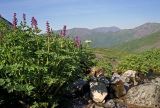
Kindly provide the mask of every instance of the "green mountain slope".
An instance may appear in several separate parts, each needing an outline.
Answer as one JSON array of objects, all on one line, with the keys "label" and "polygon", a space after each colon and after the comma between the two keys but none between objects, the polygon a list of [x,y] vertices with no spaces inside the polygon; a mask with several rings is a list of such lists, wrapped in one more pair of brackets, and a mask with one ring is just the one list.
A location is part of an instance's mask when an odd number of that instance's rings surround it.
[{"label": "green mountain slope", "polygon": [[102,27],[94,29],[80,28],[76,28],[70,29],[67,31],[69,36],[76,37],[74,36],[78,36],[82,39],[80,40],[91,40],[92,42],[92,46],[96,48],[108,48],[114,45],[118,45],[122,43],[130,41],[135,39],[139,39],[147,36],[157,32],[160,31],[160,23],[146,23],[144,24],[139,26],[132,29],[119,29],[115,27]]},{"label": "green mountain slope", "polygon": [[113,45],[122,43],[126,41],[134,39],[133,31],[131,30],[122,30],[114,32],[99,32],[87,29],[82,29],[76,28],[78,29],[73,29],[69,30],[69,31],[68,35],[72,37],[77,36],[79,36],[80,37],[82,41],[87,40],[91,40],[92,42],[92,46],[98,48],[105,48],[109,47]]},{"label": "green mountain slope", "polygon": [[2,37],[5,33],[7,33],[10,28],[12,27],[12,23],[11,23],[7,20],[1,16],[0,17],[0,41]]},{"label": "green mountain slope", "polygon": [[134,52],[138,51],[142,51],[154,48],[160,48],[160,31],[155,33],[154,33],[150,35],[143,37],[139,39],[136,39],[131,41],[125,42],[127,43],[117,45],[113,47],[112,48],[124,51],[136,51]]},{"label": "green mountain slope", "polygon": [[126,56],[130,54],[129,52],[115,50],[113,49],[99,48],[94,48],[93,51],[96,56],[96,58],[100,60],[101,61],[105,61],[112,64],[112,66],[113,70],[117,68],[116,67],[121,59]]}]

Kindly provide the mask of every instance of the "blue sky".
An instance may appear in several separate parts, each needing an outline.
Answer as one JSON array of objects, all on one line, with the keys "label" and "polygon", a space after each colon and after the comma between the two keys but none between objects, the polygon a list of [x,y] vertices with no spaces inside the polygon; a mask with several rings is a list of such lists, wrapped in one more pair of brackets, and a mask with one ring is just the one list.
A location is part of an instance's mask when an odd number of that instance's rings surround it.
[{"label": "blue sky", "polygon": [[22,14],[24,13],[27,15],[28,23],[30,23],[29,19],[30,20],[33,15],[38,21],[38,24],[41,29],[45,31],[45,22],[48,20],[53,29],[58,29],[62,28],[63,25],[67,25],[68,28],[79,27],[92,28],[106,26],[106,27],[113,26],[117,26],[121,28],[132,28],[147,22],[156,22],[160,23],[160,0],[0,0],[0,14],[4,17],[10,21],[12,21],[12,17],[14,12],[16,12],[19,22],[22,18]]}]

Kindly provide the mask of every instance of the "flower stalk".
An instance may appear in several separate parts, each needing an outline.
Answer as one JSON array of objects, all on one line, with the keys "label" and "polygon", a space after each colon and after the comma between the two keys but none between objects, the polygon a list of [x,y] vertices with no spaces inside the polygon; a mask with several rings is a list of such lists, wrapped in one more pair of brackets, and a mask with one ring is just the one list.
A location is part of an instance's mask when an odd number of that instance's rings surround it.
[{"label": "flower stalk", "polygon": [[48,58],[49,59],[50,46],[50,37],[51,33],[49,23],[47,20],[46,25],[47,37],[47,49],[48,53],[47,60],[47,66],[49,62]]},{"label": "flower stalk", "polygon": [[13,25],[14,31],[17,27],[17,23],[18,21],[16,17],[16,13],[14,13],[13,18]]},{"label": "flower stalk", "polygon": [[34,29],[36,33],[38,32],[38,28],[37,24],[38,26],[37,20],[33,17],[32,16],[31,25],[33,29]]}]

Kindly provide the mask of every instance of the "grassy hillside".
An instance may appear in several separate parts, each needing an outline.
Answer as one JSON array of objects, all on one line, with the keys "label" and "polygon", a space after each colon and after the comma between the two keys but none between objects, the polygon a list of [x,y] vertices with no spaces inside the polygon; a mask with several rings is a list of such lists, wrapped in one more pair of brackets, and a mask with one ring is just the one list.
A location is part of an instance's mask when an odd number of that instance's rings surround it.
[{"label": "grassy hillside", "polygon": [[154,33],[145,37],[138,39],[126,42],[127,43],[117,45],[112,48],[120,50],[125,51],[134,51],[136,52],[148,50],[154,48],[160,48],[160,32],[155,32],[157,33]]},{"label": "grassy hillside", "polygon": [[107,62],[111,63],[113,67],[114,70],[120,60],[124,57],[130,54],[130,53],[124,51],[120,51],[111,49],[98,48],[94,48],[93,50],[95,55],[97,56],[95,57],[101,61],[105,61],[104,60]]},{"label": "grassy hillside", "polygon": [[115,50],[111,49],[98,48],[94,48],[94,52],[97,56],[98,57],[100,58],[103,57],[107,59],[108,57],[108,59],[115,58],[122,58],[120,57],[130,54],[128,52]]}]

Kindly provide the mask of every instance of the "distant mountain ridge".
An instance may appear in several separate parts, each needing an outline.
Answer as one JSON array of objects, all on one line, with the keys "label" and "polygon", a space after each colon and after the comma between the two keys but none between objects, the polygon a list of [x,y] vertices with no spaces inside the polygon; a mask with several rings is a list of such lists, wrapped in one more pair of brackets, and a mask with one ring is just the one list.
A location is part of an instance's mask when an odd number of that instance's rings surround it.
[{"label": "distant mountain ridge", "polygon": [[68,29],[66,34],[72,37],[78,36],[83,40],[92,40],[92,46],[94,47],[105,48],[110,47],[114,45],[130,41],[131,40],[132,40],[144,37],[149,35],[158,31],[160,31],[160,23],[146,23],[144,24],[139,26],[132,29],[121,29],[115,26],[111,27],[101,27],[92,29],[84,28],[78,28]]},{"label": "distant mountain ridge", "polygon": [[105,33],[112,32],[116,32],[122,30],[119,28],[114,26],[112,27],[100,27],[92,29],[91,28],[92,31]]},{"label": "distant mountain ridge", "polygon": [[158,32],[150,34],[150,35],[144,37],[129,41],[128,42],[113,46],[112,48],[118,50],[134,52],[138,52],[147,50],[156,48],[160,48],[160,31],[158,31]]},{"label": "distant mountain ridge", "polygon": [[160,29],[160,23],[146,23],[133,29],[135,37],[136,36],[143,37],[148,35],[152,33],[158,32]]},{"label": "distant mountain ridge", "polygon": [[116,27],[100,27],[92,29],[84,28],[74,28],[67,30],[67,34],[70,35],[74,35],[82,37],[81,36],[91,35],[93,33],[103,33],[116,32],[122,30],[120,28]]}]

